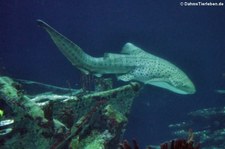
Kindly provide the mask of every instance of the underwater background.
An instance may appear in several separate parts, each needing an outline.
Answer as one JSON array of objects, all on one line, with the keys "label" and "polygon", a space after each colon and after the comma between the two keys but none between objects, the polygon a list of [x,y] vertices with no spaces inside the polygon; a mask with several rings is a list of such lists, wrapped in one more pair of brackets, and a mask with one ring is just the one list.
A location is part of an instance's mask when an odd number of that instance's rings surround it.
[{"label": "underwater background", "polygon": [[[193,95],[179,95],[160,88],[149,86],[145,86],[134,101],[127,128],[124,138],[129,139],[136,138],[142,147],[149,144],[159,144],[164,141],[172,139],[171,132],[167,126],[170,124],[188,120],[187,113],[203,108],[216,107],[225,107],[225,101],[224,94],[219,94],[214,90],[221,89],[225,89],[225,15],[224,6],[218,7],[188,7],[180,6],[180,1],[160,1],[143,0],[139,1],[135,0],[119,0],[109,1],[105,0],[91,1],[68,0],[64,1],[56,0],[25,0],[21,1],[15,0],[10,1],[2,0],[0,4],[0,75],[6,75],[10,77],[36,81],[64,87],[68,87],[68,81],[73,88],[80,88],[80,71],[71,65],[69,61],[62,55],[46,33],[37,26],[36,19],[42,19],[80,46],[84,51],[93,56],[102,56],[105,52],[119,53],[123,45],[127,42],[132,42],[147,51],[158,56],[166,59],[173,63],[186,72],[196,86],[197,92]],[[117,82],[115,78],[114,86],[126,83]]]}]

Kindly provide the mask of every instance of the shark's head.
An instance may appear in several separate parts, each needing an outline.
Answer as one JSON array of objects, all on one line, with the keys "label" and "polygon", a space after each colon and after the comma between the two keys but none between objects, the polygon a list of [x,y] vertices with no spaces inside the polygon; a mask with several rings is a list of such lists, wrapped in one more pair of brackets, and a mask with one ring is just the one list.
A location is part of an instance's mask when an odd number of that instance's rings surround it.
[{"label": "shark's head", "polygon": [[136,80],[146,83],[144,84],[149,84],[163,88],[179,94],[194,94],[196,91],[194,84],[192,82],[184,72],[173,64],[166,60],[158,57],[147,52],[141,49],[130,43],[127,43],[123,48],[121,53],[125,54],[134,55],[139,58],[142,59],[138,61],[138,67],[133,71],[132,71],[125,75],[119,77],[120,80],[128,81],[131,80]]},{"label": "shark's head", "polygon": [[168,89],[176,93],[183,94],[194,94],[196,91],[195,85],[193,83],[185,74],[181,77],[179,77],[173,76],[176,77],[177,78],[171,79],[174,80],[169,82],[171,83],[169,83],[171,87],[169,88]]},{"label": "shark's head", "polygon": [[186,77],[181,79],[181,78],[170,77],[168,80],[158,81],[149,81],[148,84],[149,84],[163,88],[171,91],[178,94],[194,94],[196,91],[195,87],[191,80],[186,76]]},{"label": "shark's head", "polygon": [[186,74],[179,69],[177,67],[177,70],[169,73],[168,72],[168,76],[165,75],[164,78],[159,78],[152,81],[153,80],[146,82],[149,84],[163,88],[169,90],[178,94],[193,94],[197,91],[196,90],[195,86]]}]

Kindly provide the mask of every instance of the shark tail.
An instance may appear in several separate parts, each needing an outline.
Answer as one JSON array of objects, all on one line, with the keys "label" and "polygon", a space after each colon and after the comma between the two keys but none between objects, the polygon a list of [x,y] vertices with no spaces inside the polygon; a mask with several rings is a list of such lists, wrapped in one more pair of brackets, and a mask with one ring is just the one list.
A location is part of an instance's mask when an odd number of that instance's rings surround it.
[{"label": "shark tail", "polygon": [[49,25],[43,21],[41,20],[37,20],[37,24],[41,27],[47,31],[51,38],[58,48],[63,54],[73,65],[77,67],[86,74],[90,73],[85,69],[84,69],[86,65],[87,68],[90,63],[91,65],[91,60],[94,58],[84,52],[80,47],[64,36],[57,31]]}]

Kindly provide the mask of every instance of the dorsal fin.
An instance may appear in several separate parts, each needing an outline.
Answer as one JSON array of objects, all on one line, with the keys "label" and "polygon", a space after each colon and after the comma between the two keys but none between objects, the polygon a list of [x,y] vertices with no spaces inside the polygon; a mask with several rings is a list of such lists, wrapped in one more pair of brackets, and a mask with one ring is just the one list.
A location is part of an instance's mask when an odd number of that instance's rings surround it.
[{"label": "dorsal fin", "polygon": [[156,56],[145,51],[131,43],[129,43],[129,42],[125,44],[122,49],[121,53],[124,54],[139,56],[144,57],[152,58],[156,58]]},{"label": "dorsal fin", "polygon": [[128,43],[125,44],[122,49],[121,53],[126,54],[134,55],[141,54],[145,54],[146,52],[133,44],[128,42]]}]

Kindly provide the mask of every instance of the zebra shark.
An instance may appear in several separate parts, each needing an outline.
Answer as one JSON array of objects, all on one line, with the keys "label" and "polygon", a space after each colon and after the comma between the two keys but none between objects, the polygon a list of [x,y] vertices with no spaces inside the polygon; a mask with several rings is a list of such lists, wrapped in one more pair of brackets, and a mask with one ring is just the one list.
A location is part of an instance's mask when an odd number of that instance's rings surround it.
[{"label": "zebra shark", "polygon": [[84,52],[81,48],[66,37],[61,34],[45,22],[41,20],[37,20],[38,25],[47,31],[51,38],[58,48],[71,63],[80,70],[86,74],[90,74],[91,73],[99,77],[104,74],[116,74],[118,79],[124,81],[137,81],[163,88],[169,90],[178,94],[194,94],[196,91],[195,86],[189,78],[183,71],[173,64],[166,60],[149,53],[145,51],[131,43],[127,43],[124,45],[120,54],[109,53],[105,53],[103,57],[93,57]]}]

